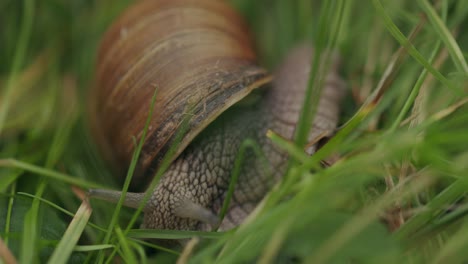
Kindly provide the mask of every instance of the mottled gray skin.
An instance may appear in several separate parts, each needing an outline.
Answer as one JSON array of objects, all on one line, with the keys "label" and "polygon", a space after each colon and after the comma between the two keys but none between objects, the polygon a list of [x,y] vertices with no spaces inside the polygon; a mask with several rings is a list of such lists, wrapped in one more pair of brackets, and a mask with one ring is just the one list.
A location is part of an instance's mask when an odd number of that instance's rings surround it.
[{"label": "mottled gray skin", "polygon": [[[197,220],[198,219],[191,210],[200,211],[196,208],[206,208],[207,217],[219,214],[227,191],[236,156],[243,141],[248,138],[255,140],[267,158],[269,168],[265,168],[265,163],[255,155],[251,149],[247,151],[228,212],[219,229],[225,230],[239,225],[285,172],[287,155],[272,144],[265,135],[269,128],[285,138],[293,138],[303,101],[309,73],[312,50],[304,46],[292,51],[275,75],[275,80],[270,88],[264,89],[263,97],[256,104],[236,106],[224,113],[194,140],[174,162],[163,176],[145,209],[143,228],[190,230],[211,230],[211,224]],[[340,100],[344,91],[344,85],[336,71],[336,61],[334,61],[325,82],[315,120],[309,136],[310,142],[323,134],[331,135],[337,125]],[[310,155],[315,149],[308,149]]]},{"label": "mottled gray skin", "polygon": [[[270,129],[284,138],[292,139],[296,128],[304,98],[309,75],[312,49],[304,45],[292,51],[275,74],[275,78],[270,87],[264,87],[260,100],[251,104],[240,103],[229,109],[218,118],[193,141],[171,165],[161,179],[144,210],[144,221],[141,228],[188,230],[211,230],[217,223],[221,208],[226,195],[234,165],[240,146],[244,140],[251,139],[258,143],[267,161],[256,156],[251,149],[247,150],[229,209],[220,226],[220,230],[227,230],[240,224],[285,172],[288,155],[273,145],[266,136],[266,132]],[[323,90],[320,99],[313,125],[308,138],[310,142],[315,142],[319,138],[332,135],[338,122],[339,106],[344,90],[344,84],[337,74],[337,59],[333,58],[330,70],[325,79]],[[121,192],[102,190],[90,190],[90,196],[112,201],[118,201]],[[145,194],[127,193],[124,204],[137,208]],[[306,149],[306,153],[313,154],[315,145]]]}]

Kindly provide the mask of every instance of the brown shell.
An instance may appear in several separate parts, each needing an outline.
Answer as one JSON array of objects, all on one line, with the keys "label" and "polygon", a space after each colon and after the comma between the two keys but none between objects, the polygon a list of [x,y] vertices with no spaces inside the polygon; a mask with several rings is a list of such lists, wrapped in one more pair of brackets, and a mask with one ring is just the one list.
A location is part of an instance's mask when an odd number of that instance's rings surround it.
[{"label": "brown shell", "polygon": [[138,2],[129,8],[118,18],[105,35],[102,41],[97,59],[96,84],[90,95],[90,105],[91,125],[98,142],[107,159],[111,160],[120,171],[127,169],[134,150],[133,138],[140,139],[148,115],[151,100],[156,88],[157,96],[150,126],[133,181],[144,184],[141,178],[153,173],[173,143],[181,123],[189,114],[189,129],[180,143],[175,157],[181,153],[194,137],[226,109],[243,98],[254,89],[269,81],[270,77],[265,70],[256,65],[256,58],[248,31],[241,17],[225,1],[209,0],[149,0]]}]

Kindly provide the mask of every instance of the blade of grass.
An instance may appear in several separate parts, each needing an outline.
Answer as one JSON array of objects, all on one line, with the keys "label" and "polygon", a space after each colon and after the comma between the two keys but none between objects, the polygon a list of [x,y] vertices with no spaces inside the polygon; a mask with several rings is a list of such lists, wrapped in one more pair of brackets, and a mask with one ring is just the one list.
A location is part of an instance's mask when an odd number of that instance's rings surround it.
[{"label": "blade of grass", "polygon": [[[261,160],[264,166],[267,175],[273,175],[270,169],[268,166],[268,162],[265,156],[259,146],[254,140],[250,139],[245,139],[242,143],[240,147],[234,163],[234,167],[231,173],[230,182],[228,187],[227,194],[222,206],[219,217],[220,221],[219,224],[220,226],[227,212],[232,197],[234,193],[234,189],[237,183],[238,178],[241,172],[242,165],[245,156],[245,152],[249,149],[253,150],[257,158]],[[217,230],[219,226],[214,229]]]},{"label": "blade of grass", "polygon": [[447,28],[443,20],[438,16],[436,12],[432,7],[430,3],[426,0],[416,0],[420,6],[425,12],[427,17],[431,23],[435,31],[438,35],[440,40],[443,41],[448,50],[451,57],[456,67],[459,71],[463,73],[468,74],[468,65],[464,58],[463,54],[454,38],[450,32]]},{"label": "blade of grass", "polygon": [[5,221],[5,243],[8,247],[10,229],[11,227],[11,220],[13,209],[14,201],[15,197],[14,196],[16,189],[16,181],[12,186],[10,190],[10,196],[8,200],[8,206],[7,213]]},{"label": "blade of grass", "polygon": [[298,33],[296,37],[306,36],[308,33],[310,29],[310,25],[309,20],[313,15],[311,6],[312,2],[310,1],[305,0],[301,0],[299,1],[295,1],[297,2],[295,8],[296,6],[296,24],[293,28],[297,29]]},{"label": "blade of grass", "polygon": [[[174,250],[168,249],[164,247],[153,244],[145,241],[132,238],[128,238],[131,240],[135,242],[145,246],[149,248],[155,249],[159,251],[163,251],[174,255],[180,255],[180,252]],[[129,233],[130,234],[132,231],[129,232]],[[127,236],[130,237],[130,235]]]},{"label": "blade of grass", "polygon": [[[117,224],[118,217],[126,195],[128,189],[135,169],[146,137],[151,120],[156,99],[157,93],[157,89],[155,89],[150,103],[150,107],[144,128],[139,142],[136,148],[131,161],[125,180],[122,190],[121,196],[117,204],[112,216],[111,221],[108,227],[104,240],[103,244],[108,244],[110,240],[112,232],[115,228]],[[99,263],[102,263],[104,256],[102,251],[98,257]],[[114,252],[119,249],[117,246],[114,250]],[[107,259],[110,260],[113,254]]]},{"label": "blade of grass", "polygon": [[378,14],[382,18],[387,29],[392,35],[401,45],[407,49],[409,54],[419,63],[425,67],[429,72],[445,86],[461,95],[462,91],[458,88],[457,88],[437,70],[425,59],[413,45],[402,33],[392,20],[388,13],[379,0],[371,0]]},{"label": "blade of grass", "polygon": [[[394,54],[378,84],[376,89],[373,92],[366,100],[353,117],[344,124],[339,130],[334,137],[333,137],[320,149],[313,155],[308,160],[303,166],[307,169],[311,169],[317,166],[317,164],[331,154],[335,148],[341,144],[345,138],[349,135],[374,111],[386,92],[390,88],[396,77],[397,73],[408,55],[406,48],[400,47],[396,53]],[[419,24],[412,30],[408,38],[410,40],[414,39],[420,31],[425,21],[421,20]]]},{"label": "blade of grass", "polygon": [[422,237],[423,237],[430,234],[435,231],[442,230],[447,226],[459,220],[460,220],[468,215],[468,204],[467,206],[466,204],[459,207],[457,207],[455,211],[442,216],[424,227],[423,228],[419,233],[418,231],[418,236],[412,236],[412,238],[416,241]]},{"label": "blade of grass", "polygon": [[87,224],[91,214],[92,210],[87,200],[83,200],[74,217],[54,251],[51,257],[47,262],[53,264],[58,263],[66,263],[69,259],[77,243]]},{"label": "blade of grass", "polygon": [[134,224],[145,206],[152,195],[154,190],[159,182],[162,176],[169,167],[172,160],[173,156],[177,150],[177,148],[183,137],[189,128],[189,122],[193,116],[192,111],[189,106],[189,109],[184,113],[187,113],[180,126],[175,137],[175,139],[167,153],[163,159],[161,163],[144,196],[139,207],[135,212],[132,217],[123,234],[127,234]]},{"label": "blade of grass", "polygon": [[[301,148],[305,147],[307,143],[309,133],[312,127],[314,121],[322,91],[323,84],[330,65],[331,52],[335,46],[338,34],[342,21],[341,16],[334,16],[336,9],[336,1],[326,1],[321,8],[321,13],[318,24],[318,30],[314,39],[314,55],[312,58],[307,87],[304,94],[304,98],[295,131],[294,136],[294,143]],[[270,207],[278,201],[284,195],[284,191],[288,191],[295,181],[295,177],[291,177],[290,168],[295,165],[295,160],[289,160],[288,167],[282,181],[284,188],[275,189],[276,194],[270,196],[270,198],[267,202],[266,208]],[[330,32],[329,24],[336,26],[334,31]],[[340,0],[339,8],[342,13],[344,6]]]},{"label": "blade of grass", "polygon": [[343,1],[342,13],[339,15],[339,19],[340,23],[337,22],[338,28],[336,29],[337,31],[337,47],[344,43],[346,39],[350,36],[348,35],[353,34],[353,30],[349,28],[354,24],[351,21],[353,13],[352,12],[352,7],[355,1],[351,0],[347,0],[349,1]]},{"label": "blade of grass", "polygon": [[5,174],[0,176],[0,192],[3,192],[7,190],[10,185],[13,185],[16,181],[23,173],[23,171],[21,170],[14,170],[16,171],[10,170],[12,171],[4,171]]},{"label": "blade of grass", "polygon": [[25,55],[26,55],[33,24],[34,19],[35,7],[35,0],[25,0],[23,6],[23,10],[21,20],[21,26],[19,30],[19,34],[15,52],[14,58],[8,79],[2,98],[3,98],[2,103],[0,106],[0,136],[1,136],[6,117],[9,111],[11,99],[10,98],[17,75],[24,62]]},{"label": "blade of grass", "polygon": [[[38,199],[34,199],[30,209],[26,213],[23,225],[23,230],[21,242],[20,259],[20,263],[31,263],[36,262],[37,254],[37,240],[40,234],[40,230],[38,230],[38,226],[41,226],[39,219],[39,214],[40,204]],[[41,197],[46,189],[46,182],[42,179],[37,187],[36,196]]]},{"label": "blade of grass", "polygon": [[74,252],[86,252],[95,251],[112,248],[115,246],[111,244],[95,244],[93,245],[76,245],[73,249]]},{"label": "blade of grass", "polygon": [[8,167],[22,169],[26,171],[34,173],[45,177],[63,182],[70,184],[79,186],[85,188],[104,188],[103,186],[95,183],[73,177],[69,175],[57,172],[56,171],[31,164],[19,160],[13,159],[0,159],[0,167]]},{"label": "blade of grass", "polygon": [[[176,134],[175,139],[159,166],[158,170],[155,174],[144,195],[140,205],[134,213],[128,224],[126,229],[124,230],[124,234],[127,235],[131,228],[137,220],[143,209],[152,195],[153,191],[156,187],[160,180],[163,174],[167,169],[170,165],[172,158],[176,151],[178,146],[186,132],[189,127],[189,122],[193,116],[191,106],[189,106],[187,111],[185,111],[186,115],[182,121],[179,129]],[[119,249],[118,245],[114,250],[109,256],[107,262],[112,261],[111,260],[115,254]],[[144,133],[147,131],[149,126],[145,126]],[[134,159],[136,155],[136,151],[134,157]],[[152,98],[155,100],[155,97]]]},{"label": "blade of grass", "polygon": [[[77,114],[75,102],[67,102],[67,109],[63,111],[62,116],[63,119],[59,121],[58,127],[55,131],[53,139],[51,143],[50,149],[48,150],[47,159],[45,162],[45,168],[53,168],[57,162],[63,154],[67,147],[70,137],[72,130],[75,125]],[[53,88],[51,92],[52,94],[57,93],[59,85],[57,82],[53,82]],[[51,103],[57,104],[59,99],[56,95],[52,95],[50,101],[55,100]],[[51,78],[59,78],[57,73]],[[50,107],[52,113],[54,111],[54,107]],[[63,90],[70,89],[71,88],[67,88]],[[75,100],[77,98],[72,98]]]},{"label": "blade of grass", "polygon": [[354,218],[347,222],[339,229],[323,244],[310,256],[306,259],[305,263],[326,263],[333,254],[348,242],[352,238],[378,217],[380,212],[384,210],[387,207],[392,205],[396,200],[403,199],[420,191],[431,184],[433,180],[426,177],[413,181],[408,181],[400,183],[397,187],[386,193],[380,197],[372,204],[362,209]]},{"label": "blade of grass", "polygon": [[282,137],[271,130],[268,130],[266,134],[267,137],[276,145],[287,152],[288,154],[299,162],[302,163],[306,163],[309,158],[309,156],[304,151],[299,148],[292,142]]},{"label": "blade of grass", "polygon": [[[330,34],[329,40],[327,44],[327,49],[332,49],[337,46],[337,42],[340,36],[342,30],[341,30],[344,26],[344,15],[346,11],[346,3],[350,1],[338,0],[337,2],[337,6],[333,8],[334,11],[330,22],[331,26],[329,30],[333,33]],[[329,66],[328,64],[325,68],[327,69]],[[328,58],[325,60],[328,62]]]},{"label": "blade of grass", "polygon": [[138,259],[140,259],[139,263],[145,264],[148,262],[144,247],[137,243],[132,240],[128,240],[129,245],[137,252],[140,258]]},{"label": "blade of grass", "polygon": [[[37,197],[28,193],[20,192],[16,193],[19,195],[32,198],[34,199],[38,199],[42,202],[63,213],[71,217],[74,217],[75,214],[61,207],[56,204],[41,197]],[[104,232],[107,230],[103,228],[90,222],[88,222],[88,224],[89,226],[101,231]]]},{"label": "blade of grass", "polygon": [[176,240],[185,239],[193,237],[197,237],[209,239],[217,239],[232,231],[224,232],[216,232],[194,231],[167,230],[142,229],[132,229],[128,231],[128,236],[134,238],[157,239],[171,239]]},{"label": "blade of grass", "polygon": [[[40,214],[39,214],[41,201],[38,198],[42,197],[47,185],[47,178],[41,176],[41,179],[31,206],[26,215],[24,226],[24,230],[29,230],[32,232],[24,232],[22,237],[21,260],[30,263],[38,256],[38,240],[41,236],[42,229],[38,229],[44,220]],[[75,119],[71,117],[71,111],[67,113],[61,121],[61,126],[57,129],[55,131],[52,141],[48,150],[45,162],[45,168],[48,169],[52,168],[63,153],[70,134],[71,129]],[[55,66],[50,72],[50,80],[48,84],[48,92],[57,90],[58,84],[54,81],[57,76],[57,69]],[[55,108],[56,94],[49,96],[50,105],[46,108],[51,110]],[[58,254],[66,254],[66,251],[62,251]],[[69,256],[65,255],[67,260]]]},{"label": "blade of grass", "polygon": [[[282,239],[284,239],[285,235],[282,235],[282,232],[287,232],[283,230],[281,231],[276,231],[272,236],[268,245],[269,248],[265,248],[264,254],[265,254],[267,260],[272,258],[276,252],[280,250],[279,246],[281,243]],[[307,177],[309,178],[303,177],[309,181],[313,181],[315,180],[319,181],[318,175],[314,175],[314,177]],[[304,191],[301,192],[301,188],[300,187],[304,188],[304,183],[300,183],[298,189],[295,193],[304,193]],[[287,223],[289,218],[282,218],[282,223]],[[328,170],[328,178],[334,173],[330,171],[332,170]],[[337,170],[336,165],[328,169],[334,169],[333,171]],[[308,189],[307,192],[309,195],[312,193],[312,189]],[[289,144],[291,146],[295,146],[285,141],[281,143]],[[310,197],[304,198],[302,199],[306,200],[311,198]],[[321,180],[326,180],[323,176]],[[364,162],[360,161],[362,162],[357,162],[362,164]],[[372,221],[375,219],[370,219],[368,220]],[[285,224],[287,227],[291,225]],[[365,228],[364,224],[361,228]],[[350,239],[353,237],[351,236],[348,238]],[[340,164],[344,166],[344,163]],[[362,173],[366,173],[363,170]],[[290,208],[293,205],[289,205]],[[343,230],[347,229],[343,227]],[[300,217],[299,215],[295,217]],[[352,172],[349,173],[352,174]],[[287,216],[290,217],[290,215]],[[329,243],[332,244],[332,242]],[[284,229],[286,228],[281,228]]]},{"label": "blade of grass", "polygon": [[464,105],[468,103],[468,97],[466,97],[458,101],[444,109],[443,109],[429,117],[428,120],[430,122],[435,122],[439,121],[444,118],[448,116],[457,110]]},{"label": "blade of grass", "polygon": [[188,263],[191,256],[192,255],[195,248],[200,241],[200,239],[196,237],[195,237],[191,239],[190,240],[185,246],[182,252],[177,260],[176,264],[184,264]]},{"label": "blade of grass", "polygon": [[466,235],[468,231],[468,224],[466,220],[461,228],[454,234],[451,234],[449,240],[445,242],[440,250],[435,257],[432,263],[457,263],[462,262],[466,259],[460,256],[464,254],[456,254],[463,250],[464,253],[468,244],[468,236]]},{"label": "blade of grass", "polygon": [[279,226],[274,232],[271,237],[270,241],[264,246],[263,252],[259,259],[258,264],[264,264],[273,263],[275,258],[280,252],[285,239],[292,224],[291,218],[287,218],[283,223],[283,225]]},{"label": "blade of grass", "polygon": [[409,219],[401,228],[397,230],[394,234],[397,239],[404,240],[405,238],[409,238],[413,235],[435,216],[440,214],[443,210],[444,206],[453,202],[462,196],[466,192],[468,184],[467,184],[465,179],[459,179],[446,188],[440,193],[433,198],[431,200],[426,206],[429,209]]},{"label": "blade of grass", "polygon": [[[395,131],[400,125],[404,118],[415,101],[415,100],[419,93],[422,86],[428,75],[428,71],[425,67],[421,73],[412,89],[410,94],[405,103],[398,116],[393,123],[392,127],[389,130],[389,132]],[[435,59],[440,46],[440,41],[437,41],[434,48],[433,47],[433,52],[430,57],[428,62],[432,64]]]},{"label": "blade of grass", "polygon": [[[320,84],[323,82],[324,76],[319,74],[325,69],[319,65],[321,65],[323,51],[327,48],[328,39],[334,39],[334,37],[329,37],[328,34],[336,34],[336,32],[329,33],[329,29],[328,26],[330,23],[329,17],[333,17],[331,14],[335,11],[333,7],[336,1],[327,1],[324,3],[322,15],[320,16],[318,28],[319,30],[315,39],[314,47],[315,51],[311,63],[312,66],[310,71],[308,84],[304,96],[304,100],[297,125],[295,136],[295,144],[301,147],[306,145],[308,135],[313,123],[317,108],[320,96],[312,96],[315,95],[320,95],[322,88]],[[328,47],[330,51],[332,47]]]},{"label": "blade of grass", "polygon": [[117,226],[115,228],[115,233],[117,238],[119,242],[119,247],[123,248],[122,249],[122,253],[121,256],[125,262],[126,263],[140,263],[137,259],[126,238],[121,229]]}]

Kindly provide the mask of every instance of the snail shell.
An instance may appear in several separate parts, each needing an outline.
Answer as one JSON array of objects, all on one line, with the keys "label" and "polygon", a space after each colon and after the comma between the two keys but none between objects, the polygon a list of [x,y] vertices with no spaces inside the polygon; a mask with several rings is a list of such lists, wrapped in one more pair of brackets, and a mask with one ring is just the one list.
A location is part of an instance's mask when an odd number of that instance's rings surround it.
[{"label": "snail shell", "polygon": [[173,158],[177,157],[200,132],[225,110],[246,96],[254,89],[260,87],[271,79],[267,72],[256,64],[256,58],[248,31],[241,17],[223,1],[203,0],[158,0],[156,1],[141,1],[129,8],[112,26],[105,35],[100,46],[97,62],[96,84],[90,95],[90,113],[93,132],[105,156],[121,172],[127,168],[135,148],[132,138],[140,139],[150,108],[150,99],[156,90],[157,96],[150,125],[133,180],[135,185],[145,185],[148,175],[152,175],[169,149],[184,118],[190,115],[187,131],[183,137]]},{"label": "snail shell", "polygon": [[[265,137],[266,130],[271,129],[287,139],[292,139],[298,122],[308,80],[313,52],[310,46],[303,46],[291,52],[277,72],[276,78],[273,83],[269,74],[255,63],[255,56],[247,29],[241,18],[225,2],[212,0],[154,0],[138,2],[127,10],[113,25],[104,37],[98,56],[96,86],[91,93],[91,117],[97,141],[110,160],[122,170],[128,166],[134,150],[133,137],[140,139],[148,115],[151,98],[156,90],[157,96],[149,129],[133,181],[143,187],[174,143],[175,137],[188,115],[188,129],[184,135],[170,166],[161,179],[144,208],[143,228],[191,230],[207,230],[219,224],[222,230],[229,229],[241,223],[285,171],[288,155],[275,146]],[[336,71],[335,60],[326,76],[322,93],[311,95],[318,97],[317,113],[308,140],[313,141],[320,135],[330,136],[337,125],[340,101],[344,86]],[[251,151],[247,153],[226,215],[220,223],[219,214],[225,199],[235,160],[242,143],[247,138],[254,139],[265,156],[272,174],[267,174],[263,162]],[[265,87],[261,100],[255,104],[231,107],[258,87]],[[120,192],[104,190],[91,190],[89,195],[111,201],[119,200]],[[137,208],[143,197],[143,193],[127,193],[125,205]],[[305,150],[310,154],[314,153],[317,144]]]}]

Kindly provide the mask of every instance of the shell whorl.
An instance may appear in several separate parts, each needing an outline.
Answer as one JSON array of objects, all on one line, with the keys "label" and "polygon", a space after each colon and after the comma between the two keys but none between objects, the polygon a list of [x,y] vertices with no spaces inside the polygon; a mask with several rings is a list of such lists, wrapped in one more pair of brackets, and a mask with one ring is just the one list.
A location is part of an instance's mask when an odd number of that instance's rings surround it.
[{"label": "shell whorl", "polygon": [[143,177],[151,172],[151,168],[156,168],[171,146],[183,120],[189,115],[188,128],[176,152],[175,158],[189,144],[191,140],[225,110],[243,98],[254,89],[270,81],[270,77],[265,70],[255,64],[256,58],[248,32],[242,19],[231,7],[222,1],[204,0],[154,0],[150,1],[140,1],[125,11],[106,33],[101,43],[97,61],[96,85],[91,94],[91,125],[106,157],[121,170],[126,169],[131,159],[134,148],[132,137],[139,139],[148,115],[152,95],[157,89],[157,96],[149,131],[146,138],[133,181],[144,185]]}]

